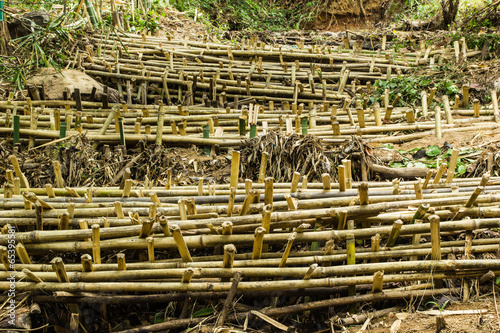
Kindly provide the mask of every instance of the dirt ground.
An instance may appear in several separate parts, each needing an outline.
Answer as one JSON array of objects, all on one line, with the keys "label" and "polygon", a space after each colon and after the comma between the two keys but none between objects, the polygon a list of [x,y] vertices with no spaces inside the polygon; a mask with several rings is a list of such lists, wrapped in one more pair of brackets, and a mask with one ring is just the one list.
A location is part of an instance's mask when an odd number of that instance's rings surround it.
[{"label": "dirt ground", "polygon": [[[460,333],[500,332],[500,319],[498,315],[499,308],[494,296],[490,294],[481,296],[468,302],[455,301],[448,303],[443,311],[446,327],[440,333]],[[416,299],[412,303],[408,303],[406,309],[396,313],[391,313],[384,317],[371,320],[366,330],[360,331],[361,325],[353,326],[349,327],[348,332],[352,333],[359,332],[364,332],[383,333],[387,332],[410,333],[436,333],[436,313],[439,314],[439,310],[434,306],[434,314],[428,314],[425,310],[411,313],[407,311],[410,306],[416,306],[425,307],[425,303],[420,299]],[[447,314],[453,311],[469,311],[474,310],[479,313],[467,314]]]}]

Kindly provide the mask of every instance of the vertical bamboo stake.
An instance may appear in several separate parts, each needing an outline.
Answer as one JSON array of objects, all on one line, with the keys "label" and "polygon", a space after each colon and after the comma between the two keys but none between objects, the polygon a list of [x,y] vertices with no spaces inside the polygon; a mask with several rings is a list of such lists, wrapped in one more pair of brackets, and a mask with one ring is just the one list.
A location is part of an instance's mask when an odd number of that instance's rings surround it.
[{"label": "vertical bamboo stake", "polygon": [[245,192],[247,196],[248,194],[252,189],[253,187],[253,183],[252,180],[248,179],[245,179]]},{"label": "vertical bamboo stake", "polygon": [[400,220],[396,220],[398,221],[395,221],[392,227],[391,232],[389,236],[388,241],[386,245],[386,247],[390,247],[394,246],[399,235],[403,222]]},{"label": "vertical bamboo stake", "polygon": [[433,172],[429,170],[426,175],[426,177],[422,186],[423,189],[426,189],[428,184],[429,183],[431,178],[432,178]]},{"label": "vertical bamboo stake", "polygon": [[232,187],[237,188],[238,186],[239,173],[240,153],[239,151],[233,151],[232,155],[231,166],[230,187]]},{"label": "vertical bamboo stake", "polygon": [[194,269],[192,268],[187,268],[183,273],[182,280],[181,278],[181,283],[190,283],[193,275],[194,275]]},{"label": "vertical bamboo stake", "polygon": [[18,195],[22,194],[21,193],[21,181],[19,177],[14,177],[13,182],[13,194]]},{"label": "vertical bamboo stake", "polygon": [[440,220],[439,216],[435,215],[431,215],[428,220],[429,220],[430,224],[431,238],[432,256],[432,260],[441,260],[441,256],[440,235]]},{"label": "vertical bamboo stake", "polygon": [[437,139],[441,139],[442,135],[441,126],[441,108],[438,106],[436,106],[435,109],[435,134]]},{"label": "vertical bamboo stake", "polygon": [[415,195],[417,200],[422,200],[423,198],[423,192],[420,178],[419,180],[415,181],[414,183],[414,187]]},{"label": "vertical bamboo stake", "polygon": [[185,200],[186,199],[182,198],[178,200],[178,204],[179,210],[180,220],[183,221],[187,220],[187,214],[186,209]]},{"label": "vertical bamboo stake", "polygon": [[375,105],[373,109],[375,121],[376,126],[381,126],[382,124],[381,116],[380,111],[380,107],[377,105]]},{"label": "vertical bamboo stake", "polygon": [[[470,260],[471,258],[472,246],[472,231],[468,230],[466,231],[465,242],[464,259],[466,260]],[[470,284],[468,279],[464,277],[463,284],[463,301],[465,302],[469,300],[470,298]]]},{"label": "vertical bamboo stake", "polygon": [[141,220],[142,224],[142,227],[139,236],[139,238],[144,238],[148,237],[151,232],[154,220],[150,218],[145,218]]},{"label": "vertical bamboo stake", "polygon": [[[355,257],[355,242],[354,235],[352,234],[347,234],[346,237],[347,262],[347,265],[354,265],[356,264]],[[355,296],[356,294],[356,285],[349,285],[348,288],[348,295],[351,296]],[[355,313],[356,311],[356,305],[354,304],[350,306],[349,311],[351,313]]]},{"label": "vertical bamboo stake", "polygon": [[300,173],[298,172],[294,172],[292,176],[291,186],[290,189],[290,193],[294,193],[297,192],[298,186],[298,184],[300,180]]},{"label": "vertical bamboo stake", "polygon": [[232,244],[228,244],[224,245],[223,267],[224,268],[233,268],[234,258],[234,256],[236,252],[236,247]]},{"label": "vertical bamboo stake", "polygon": [[[416,246],[420,244],[421,234],[414,234],[412,238],[412,245]],[[422,223],[424,221],[421,219],[415,219],[413,223],[418,224]],[[418,256],[411,256],[410,259],[410,261],[416,261],[418,260]],[[429,206],[428,204],[427,206]]]},{"label": "vertical bamboo stake", "polygon": [[409,224],[413,224],[418,219],[422,219],[427,212],[429,210],[430,206],[429,204],[423,204],[425,203],[421,204],[420,204],[411,220],[410,220]]},{"label": "vertical bamboo stake", "polygon": [[453,124],[453,119],[451,110],[449,102],[449,99],[447,95],[443,95],[442,98],[444,108],[446,116],[447,122],[447,124]]},{"label": "vertical bamboo stake", "polygon": [[15,249],[15,251],[22,264],[32,264],[26,249],[23,244],[19,242],[16,246]]},{"label": "vertical bamboo stake", "polygon": [[468,200],[466,204],[465,205],[466,208],[469,208],[473,206],[475,201],[480,194],[484,191],[484,187],[482,186],[478,186],[474,191],[471,196]]},{"label": "vertical bamboo stake", "polygon": [[465,84],[462,86],[463,98],[463,106],[464,108],[468,108],[469,106],[469,84]]},{"label": "vertical bamboo stake", "polygon": [[222,231],[221,235],[232,235],[232,230],[233,226],[232,222],[228,221],[221,223]]},{"label": "vertical bamboo stake", "polygon": [[383,280],[384,272],[382,271],[377,271],[376,273],[375,271],[373,278],[372,293],[377,293],[382,292],[383,288]]},{"label": "vertical bamboo stake", "polygon": [[118,219],[123,219],[125,218],[122,207],[122,203],[119,201],[115,201],[114,204],[115,212]]},{"label": "vertical bamboo stake", "polygon": [[474,99],[473,101],[474,113],[474,118],[479,118],[480,114],[480,101],[478,99]]},{"label": "vertical bamboo stake", "polygon": [[342,163],[345,168],[345,188],[348,189],[352,189],[352,178],[351,161],[346,159],[342,160]]},{"label": "vertical bamboo stake", "polygon": [[422,108],[422,116],[424,117],[428,117],[428,108],[427,97],[427,93],[424,91],[421,92]]},{"label": "vertical bamboo stake", "polygon": [[150,263],[154,263],[155,261],[154,245],[154,241],[153,237],[147,237],[146,239],[147,243],[148,255],[148,260]]},{"label": "vertical bamboo stake", "polygon": [[346,188],[346,178],[345,174],[346,174],[344,165],[339,165],[338,167],[339,185],[339,190],[340,192],[344,192]]},{"label": "vertical bamboo stake", "polygon": [[459,149],[453,149],[449,164],[447,175],[446,183],[448,184],[452,183],[454,177],[456,165],[460,151]]},{"label": "vertical bamboo stake", "polygon": [[68,230],[69,226],[69,219],[70,215],[68,212],[64,212],[61,216],[61,217],[59,221],[59,230]]},{"label": "vertical bamboo stake", "polygon": [[122,195],[123,198],[128,198],[130,195],[131,189],[133,184],[133,180],[131,179],[126,179]]},{"label": "vertical bamboo stake", "polygon": [[242,205],[241,210],[239,216],[242,216],[247,215],[250,210],[250,206],[253,202],[255,198],[258,194],[256,190],[250,190],[248,194],[246,196]]},{"label": "vertical bamboo stake", "polygon": [[481,179],[479,186],[481,186],[486,187],[486,186],[490,179],[491,173],[489,172],[485,172],[487,173],[484,173]]},{"label": "vertical bamboo stake", "polygon": [[[262,227],[267,231],[264,233],[269,234],[270,232],[271,227],[270,225],[272,206],[270,205],[266,205],[263,207],[262,214]],[[268,249],[268,244],[264,244],[262,251],[267,253]]]},{"label": "vertical bamboo stake", "polygon": [[274,179],[271,177],[267,177],[265,180],[265,185],[264,204],[267,205],[273,205],[273,192],[274,186],[273,188]]},{"label": "vertical bamboo stake", "polygon": [[443,174],[446,169],[446,165],[444,163],[440,165],[435,177],[433,181],[433,184],[439,184],[439,180],[440,181]]},{"label": "vertical bamboo stake", "polygon": [[66,272],[62,258],[58,257],[55,257],[51,262],[53,271],[55,271],[59,282],[70,282]]},{"label": "vertical bamboo stake", "polygon": [[500,122],[500,114],[499,110],[497,94],[496,90],[492,90],[491,93],[492,104],[494,113],[494,117],[496,122]]},{"label": "vertical bamboo stake", "polygon": [[231,217],[233,212],[235,198],[236,192],[236,188],[231,186],[230,191],[228,204],[227,213],[227,217]]},{"label": "vertical bamboo stake", "polygon": [[118,270],[126,270],[126,261],[125,254],[123,253],[119,253],[118,252],[117,257]]},{"label": "vertical bamboo stake", "polygon": [[64,181],[62,177],[60,162],[58,161],[53,161],[52,164],[53,164],[54,172],[56,178],[56,182],[57,188],[64,188]]},{"label": "vertical bamboo stake", "polygon": [[279,266],[279,268],[285,267],[286,266],[286,262],[290,253],[295,239],[297,234],[296,232],[293,232],[288,239],[287,244],[283,253]]},{"label": "vertical bamboo stake", "polygon": [[366,127],[365,123],[364,112],[363,108],[356,108],[357,116],[358,121],[360,128],[364,128]]},{"label": "vertical bamboo stake", "polygon": [[91,272],[93,271],[92,258],[89,254],[85,254],[81,256],[82,271],[85,272]]},{"label": "vertical bamboo stake", "polygon": [[94,264],[101,264],[101,260],[100,239],[100,225],[98,224],[94,224],[91,226],[92,230],[92,255],[94,262]]},{"label": "vertical bamboo stake", "polygon": [[252,260],[257,260],[261,258],[264,234],[267,233],[265,229],[261,227],[259,227],[255,229],[252,255]]},{"label": "vertical bamboo stake", "polygon": [[190,255],[189,251],[182,234],[181,231],[180,227],[175,224],[170,227],[171,228],[171,232],[175,242],[178,250],[184,262],[191,262],[193,261]]},{"label": "vertical bamboo stake", "polygon": [[29,185],[26,177],[22,172],[18,161],[16,156],[15,155],[11,155],[9,158],[12,164],[16,175],[20,178],[22,188],[29,188]]},{"label": "vertical bamboo stake", "polygon": [[360,205],[365,205],[369,204],[368,185],[368,183],[364,182],[360,184],[358,188],[358,193],[360,201]]},{"label": "vertical bamboo stake", "polygon": [[318,264],[315,263],[311,265],[310,266],[308,270],[304,276],[303,279],[305,280],[309,280],[312,276],[315,271],[318,267]]},{"label": "vertical bamboo stake", "polygon": [[267,164],[268,156],[270,155],[266,152],[263,152],[262,154],[260,167],[258,179],[258,183],[264,183],[265,176]]},{"label": "vertical bamboo stake", "polygon": [[329,191],[331,188],[331,179],[330,174],[326,173],[323,173],[322,175],[323,191]]},{"label": "vertical bamboo stake", "polygon": [[[223,264],[223,268],[225,268],[229,269],[233,268],[234,258],[234,256],[236,252],[236,247],[232,244],[225,244],[224,247]],[[221,282],[229,282],[230,278],[221,277]]]},{"label": "vertical bamboo stake", "polygon": [[43,283],[44,281],[42,280],[36,275],[29,270],[30,269],[25,268],[21,271],[26,275],[26,277],[34,282],[39,283]]},{"label": "vertical bamboo stake", "polygon": [[166,190],[170,190],[171,189],[172,179],[172,170],[170,169],[168,170],[167,171],[167,179],[165,183],[165,188]]},{"label": "vertical bamboo stake", "polygon": [[[377,234],[371,237],[371,251],[374,252],[378,252],[380,249],[380,245],[381,237],[377,232]],[[379,259],[375,257],[371,260],[372,263],[376,263],[379,262]]]}]

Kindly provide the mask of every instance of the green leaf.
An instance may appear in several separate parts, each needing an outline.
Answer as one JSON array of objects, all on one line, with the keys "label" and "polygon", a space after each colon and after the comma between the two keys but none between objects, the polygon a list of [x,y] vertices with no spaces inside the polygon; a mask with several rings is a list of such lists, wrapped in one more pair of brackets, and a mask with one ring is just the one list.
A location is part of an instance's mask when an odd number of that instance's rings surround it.
[{"label": "green leaf", "polygon": [[456,173],[459,175],[461,175],[465,173],[466,171],[466,165],[462,164],[463,165],[458,165],[456,169]]},{"label": "green leaf", "polygon": [[402,168],[406,166],[402,163],[396,162],[394,162],[390,164],[391,167],[396,168]]},{"label": "green leaf", "polygon": [[207,316],[213,313],[214,311],[213,307],[209,307],[207,308],[206,308],[199,310],[194,313],[193,313],[192,317],[195,318]]},{"label": "green leaf", "polygon": [[425,148],[422,147],[417,147],[412,149],[408,152],[410,153],[414,153]]},{"label": "green leaf", "polygon": [[442,153],[439,147],[435,145],[430,145],[426,150],[426,155],[430,157],[434,157]]},{"label": "green leaf", "polygon": [[453,149],[448,149],[445,154],[442,155],[442,158],[446,158],[451,156],[453,151]]},{"label": "green leaf", "polygon": [[154,324],[161,323],[165,322],[164,321],[164,313],[160,312],[159,312],[155,314],[154,319]]}]

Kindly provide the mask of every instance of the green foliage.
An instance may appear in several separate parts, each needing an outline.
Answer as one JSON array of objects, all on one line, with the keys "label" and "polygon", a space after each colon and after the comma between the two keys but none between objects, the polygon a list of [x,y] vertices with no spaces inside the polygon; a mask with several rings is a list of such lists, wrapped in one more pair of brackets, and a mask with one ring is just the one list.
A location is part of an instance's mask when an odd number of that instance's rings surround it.
[{"label": "green foliage", "polygon": [[427,305],[428,304],[432,304],[436,306],[439,310],[441,313],[445,308],[447,304],[448,304],[450,300],[447,300],[441,305],[435,301],[429,301],[425,304]]},{"label": "green foliage", "polygon": [[438,146],[434,145],[430,145],[426,150],[426,155],[430,157],[434,157],[440,154],[441,154],[441,150]]},{"label": "green foliage", "polygon": [[74,41],[74,37],[70,34],[69,29],[64,27],[64,23],[68,15],[68,13],[55,19],[50,19],[46,27],[42,28],[33,23],[30,26],[31,32],[29,35],[15,39],[11,42],[16,46],[13,56],[9,57],[0,63],[0,74],[2,78],[11,82],[17,89],[21,89],[26,82],[27,77],[34,71],[43,67],[53,67],[59,70],[59,64],[66,59],[64,51],[66,45]]},{"label": "green foliage", "polygon": [[439,1],[427,0],[406,0],[403,11],[395,15],[394,19],[397,21],[404,19],[412,21],[417,20],[426,20],[431,18],[435,16],[439,11],[441,7],[440,6]]},{"label": "green foliage", "polygon": [[225,30],[276,31],[296,29],[311,21],[316,17],[321,0],[315,0],[292,2],[279,0],[275,1],[253,0],[176,0],[171,2],[174,7],[183,12],[187,12],[193,15],[197,9],[205,13],[211,23],[220,28]]},{"label": "green foliage", "polygon": [[209,307],[197,311],[192,314],[192,317],[195,318],[207,316],[212,314],[213,312],[214,314],[214,309],[213,307]]},{"label": "green foliage", "polygon": [[[397,151],[404,156],[407,154],[414,154],[420,150],[425,149],[426,158],[415,160],[409,157],[403,157],[402,162],[393,162],[389,165],[396,168],[411,167],[415,167],[438,168],[438,160],[443,161],[451,157],[453,149],[448,149],[444,154],[437,145],[432,145],[425,148],[414,148],[408,152],[401,150]],[[461,149],[457,161],[455,169],[455,177],[461,177],[466,171],[467,165],[475,161],[467,157],[467,155],[475,152],[475,150],[470,148],[468,149]]]},{"label": "green foliage", "polygon": [[460,39],[460,38],[465,37],[466,42],[469,49],[473,49],[478,48],[476,49],[482,50],[485,45],[487,45],[486,59],[491,59],[496,57],[495,55],[497,48],[500,43],[500,36],[495,33],[483,33],[459,34],[457,33],[452,36],[451,46],[453,42]]},{"label": "green foliage", "polygon": [[454,80],[447,78],[440,80],[436,83],[426,76],[410,75],[411,76],[399,77],[401,78],[395,77],[389,81],[385,80],[377,80],[373,86],[375,91],[369,99],[372,104],[380,100],[383,95],[386,88],[389,89],[389,99],[391,102],[395,99],[397,94],[401,93],[401,98],[397,105],[392,106],[408,106],[415,105],[416,102],[420,103],[421,95],[421,91],[436,87],[438,96],[439,95],[445,94],[452,97],[460,91]]}]

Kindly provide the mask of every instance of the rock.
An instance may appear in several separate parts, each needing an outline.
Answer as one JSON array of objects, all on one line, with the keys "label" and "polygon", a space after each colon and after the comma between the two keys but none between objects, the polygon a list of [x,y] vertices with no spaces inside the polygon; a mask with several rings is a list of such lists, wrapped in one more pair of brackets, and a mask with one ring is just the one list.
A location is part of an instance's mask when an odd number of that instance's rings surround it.
[{"label": "rock", "polygon": [[[45,94],[44,98],[48,100],[63,100],[63,92],[67,90],[71,93],[73,92],[75,88],[79,88],[83,100],[86,97],[90,96],[91,92],[94,87],[96,88],[96,100],[100,100],[100,97],[103,93],[104,89],[104,85],[98,82],[88,75],[78,70],[70,69],[62,69],[60,73],[55,68],[44,68],[28,80],[28,85],[39,86],[43,86]],[[119,102],[119,98],[118,91],[108,87],[108,98],[109,102]]]},{"label": "rock", "polygon": [[10,34],[11,38],[14,39],[26,36],[32,33],[32,29],[37,28],[45,28],[49,22],[50,16],[48,12],[44,10],[40,10],[23,14],[22,16],[11,19],[8,23],[8,27]]}]

